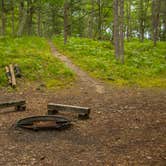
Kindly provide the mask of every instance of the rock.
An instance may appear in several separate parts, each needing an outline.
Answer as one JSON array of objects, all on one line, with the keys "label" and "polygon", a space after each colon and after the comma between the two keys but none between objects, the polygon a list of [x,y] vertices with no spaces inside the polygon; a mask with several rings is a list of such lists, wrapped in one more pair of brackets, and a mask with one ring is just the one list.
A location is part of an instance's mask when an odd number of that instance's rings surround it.
[{"label": "rock", "polygon": [[47,157],[43,156],[39,159],[42,160],[43,160]]},{"label": "rock", "polygon": [[151,160],[153,158],[150,156],[146,156],[147,159]]}]

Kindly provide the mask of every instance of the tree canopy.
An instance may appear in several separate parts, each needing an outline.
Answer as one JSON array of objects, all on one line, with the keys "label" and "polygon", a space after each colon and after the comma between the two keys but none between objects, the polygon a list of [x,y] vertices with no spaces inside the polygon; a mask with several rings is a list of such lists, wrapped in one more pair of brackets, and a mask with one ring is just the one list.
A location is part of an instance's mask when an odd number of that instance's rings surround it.
[{"label": "tree canopy", "polygon": [[[40,36],[44,36],[49,37],[53,35],[64,35],[64,42],[67,42],[67,36],[74,36],[85,37],[102,40],[109,40],[123,43],[117,46],[119,48],[123,44],[124,39],[130,40],[133,38],[138,38],[142,43],[145,39],[149,39],[154,41],[155,46],[158,40],[166,41],[166,0],[94,0],[26,0],[11,0],[7,1],[3,0],[0,0],[0,14],[1,22],[0,27],[1,31],[1,35],[23,36],[27,35]],[[120,48],[120,53],[116,52],[116,54],[123,54],[123,48]],[[114,42],[116,50],[116,43]]]}]

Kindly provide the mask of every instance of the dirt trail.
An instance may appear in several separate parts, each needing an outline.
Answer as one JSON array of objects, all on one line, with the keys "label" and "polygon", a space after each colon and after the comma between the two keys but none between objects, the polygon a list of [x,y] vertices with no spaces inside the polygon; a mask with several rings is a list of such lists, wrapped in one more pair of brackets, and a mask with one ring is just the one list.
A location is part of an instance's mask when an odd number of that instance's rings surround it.
[{"label": "dirt trail", "polygon": [[103,86],[101,82],[97,81],[89,76],[86,72],[83,71],[78,67],[71,62],[71,60],[57,51],[53,43],[51,42],[53,41],[49,41],[49,44],[51,48],[52,54],[66,64],[71,70],[75,72],[79,78],[83,85],[85,85],[85,87],[88,87],[95,88],[95,91],[100,94],[103,94],[105,91],[105,87]]},{"label": "dirt trail", "polygon": [[[0,166],[15,166],[20,165],[35,166],[81,166],[116,166],[120,165],[125,166],[157,166],[155,165],[165,166],[166,160],[166,111],[166,92],[164,91],[141,90],[127,89],[117,89],[113,88],[104,94],[97,95],[93,88],[89,88],[82,89],[77,84],[72,87],[50,92],[36,90],[32,88],[25,91],[12,93],[0,91],[0,101],[4,101],[14,99],[25,98],[27,102],[27,110],[23,112],[13,112],[13,107],[9,110],[0,110]],[[77,119],[77,115],[73,114],[67,117],[72,119],[73,126],[69,130],[55,131],[43,131],[35,132],[13,128],[12,125],[18,120],[29,116],[40,115],[45,115],[47,111],[47,102],[54,102],[58,103],[92,107],[92,109],[89,120],[81,121]]]}]

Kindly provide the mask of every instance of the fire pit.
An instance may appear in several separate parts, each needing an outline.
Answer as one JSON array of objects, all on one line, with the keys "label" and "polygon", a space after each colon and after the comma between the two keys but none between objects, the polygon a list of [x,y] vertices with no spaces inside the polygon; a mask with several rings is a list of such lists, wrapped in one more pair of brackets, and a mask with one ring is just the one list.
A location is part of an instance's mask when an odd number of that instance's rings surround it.
[{"label": "fire pit", "polygon": [[16,124],[17,127],[28,129],[35,130],[52,129],[60,129],[69,127],[71,124],[71,122],[67,119],[61,116],[32,116],[34,117],[30,117],[19,120]]}]

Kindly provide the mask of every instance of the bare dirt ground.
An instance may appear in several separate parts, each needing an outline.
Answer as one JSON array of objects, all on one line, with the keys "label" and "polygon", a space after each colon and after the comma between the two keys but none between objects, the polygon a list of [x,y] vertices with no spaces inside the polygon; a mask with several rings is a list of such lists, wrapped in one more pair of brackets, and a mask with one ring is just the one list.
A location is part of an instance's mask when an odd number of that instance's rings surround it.
[{"label": "bare dirt ground", "polygon": [[[39,89],[34,86],[31,88],[19,90],[10,94],[5,90],[0,90],[0,101],[5,101],[15,99],[25,98],[27,102],[27,110],[24,112],[10,112],[14,109],[5,110],[7,109],[0,110],[0,165],[9,166],[25,165],[29,166],[33,165],[42,166],[48,165],[53,166],[87,166],[91,165],[94,166],[132,166],[136,165],[140,166],[144,165],[149,166],[166,166],[166,91],[161,89],[149,89],[127,88],[118,88],[99,83],[93,79],[89,81],[89,76],[83,74],[80,77],[72,87],[52,92],[48,92],[43,88]],[[13,125],[16,121],[27,116],[40,115],[45,115],[47,112],[47,102],[52,102],[64,104],[70,104],[90,107],[92,110],[89,120],[78,120],[76,115],[73,114],[69,116],[73,121],[73,126],[69,129],[61,131],[40,131],[36,132],[19,129],[15,129]],[[54,55],[56,53],[54,49],[53,51]],[[98,89],[96,85],[100,85]],[[79,72],[76,73],[80,76]]]}]

